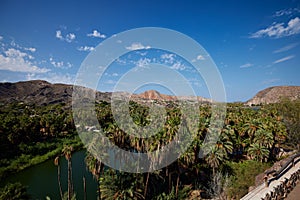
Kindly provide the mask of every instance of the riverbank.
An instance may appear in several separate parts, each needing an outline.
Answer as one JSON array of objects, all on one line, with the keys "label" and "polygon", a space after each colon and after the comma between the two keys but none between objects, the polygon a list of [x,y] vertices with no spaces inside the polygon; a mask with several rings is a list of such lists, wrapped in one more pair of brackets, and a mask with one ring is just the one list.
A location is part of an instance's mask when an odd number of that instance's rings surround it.
[{"label": "riverbank", "polygon": [[51,141],[39,143],[37,143],[31,147],[30,148],[40,152],[42,153],[40,154],[33,155],[29,153],[27,154],[23,154],[15,158],[9,160],[1,161],[0,174],[0,180],[2,180],[13,174],[21,171],[27,168],[44,162],[57,156],[61,154],[62,148],[66,145],[72,145],[73,149],[76,151],[80,150],[83,146],[81,141],[79,137],[75,135],[75,137],[62,138],[58,138]]},{"label": "riverbank", "polygon": [[[14,183],[18,182],[25,186],[27,190],[27,194],[29,194],[31,199],[35,200],[39,199],[44,200],[47,196],[52,200],[60,199],[59,188],[57,176],[57,172],[58,168],[54,165],[53,159],[50,159],[45,162],[29,167],[4,179],[2,184]],[[88,200],[97,200],[97,181],[86,167],[85,159],[87,150],[83,149],[72,153],[72,180],[77,199],[84,199],[83,177],[85,177],[86,183],[86,192]],[[63,193],[67,192],[68,188],[68,163],[65,156],[61,156],[59,160],[60,166],[60,175],[61,185]]]}]

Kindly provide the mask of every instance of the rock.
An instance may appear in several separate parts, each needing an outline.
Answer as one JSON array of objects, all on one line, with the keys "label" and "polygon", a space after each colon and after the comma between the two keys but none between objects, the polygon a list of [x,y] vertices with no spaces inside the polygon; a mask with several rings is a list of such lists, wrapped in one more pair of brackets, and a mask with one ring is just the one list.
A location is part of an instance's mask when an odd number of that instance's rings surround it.
[{"label": "rock", "polygon": [[279,102],[282,98],[287,98],[291,100],[293,100],[300,99],[300,86],[277,86],[273,87],[270,87],[259,92],[251,99],[246,102],[245,104],[250,106],[253,105],[267,104],[271,103],[275,103]]}]

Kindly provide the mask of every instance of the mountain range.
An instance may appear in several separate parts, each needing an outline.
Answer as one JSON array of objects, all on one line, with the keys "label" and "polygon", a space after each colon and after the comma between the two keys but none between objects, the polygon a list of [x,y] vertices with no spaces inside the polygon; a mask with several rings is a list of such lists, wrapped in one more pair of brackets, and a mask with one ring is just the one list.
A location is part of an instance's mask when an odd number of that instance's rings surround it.
[{"label": "mountain range", "polygon": [[[31,104],[44,105],[60,103],[71,103],[72,99],[73,85],[61,84],[52,84],[48,82],[41,80],[30,80],[32,81],[27,81],[12,83],[0,83],[0,102],[3,103],[22,102]],[[300,99],[300,86],[277,86],[271,87],[258,92],[255,96],[246,102],[244,103],[247,105],[253,105],[271,103],[275,103],[279,101],[282,97],[286,97],[292,100]],[[208,102],[212,102],[212,100],[205,98],[201,97],[183,96],[174,96],[162,94],[157,91],[153,90],[149,90],[144,92],[140,94],[131,94],[124,92],[117,92],[118,97],[124,97],[130,95],[131,100],[144,102],[151,101],[174,101],[178,100],[193,101]],[[113,92],[96,92],[96,100],[110,101]]]}]

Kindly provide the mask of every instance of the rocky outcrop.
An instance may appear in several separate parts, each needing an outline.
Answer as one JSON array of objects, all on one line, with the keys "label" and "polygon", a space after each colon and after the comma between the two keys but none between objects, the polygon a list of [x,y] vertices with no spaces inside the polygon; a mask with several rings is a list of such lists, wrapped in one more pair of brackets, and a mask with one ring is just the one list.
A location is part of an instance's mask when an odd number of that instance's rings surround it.
[{"label": "rocky outcrop", "polygon": [[133,95],[134,100],[135,99],[152,100],[169,101],[174,101],[178,99],[176,98],[178,97],[169,95],[161,94],[157,91],[153,90],[149,90],[147,91],[146,91],[140,94]]},{"label": "rocky outcrop", "polygon": [[247,105],[257,105],[264,104],[275,103],[279,102],[282,98],[287,98],[291,100],[293,100],[300,99],[300,86],[274,86],[276,87],[271,87],[263,90],[259,92],[251,99],[246,102]]},{"label": "rocky outcrop", "polygon": [[[34,80],[30,81],[26,81],[14,83],[0,83],[0,102],[3,103],[21,102],[29,104],[44,105],[60,103],[67,103],[69,106],[72,100],[73,85],[61,84],[52,84],[48,82],[41,80]],[[110,102],[112,94],[113,96],[119,99],[125,99],[129,98],[132,100],[139,102],[150,102],[156,100],[159,102],[164,102],[181,100],[188,101],[193,101],[210,102],[210,100],[202,97],[182,96],[177,97],[169,95],[162,94],[154,90],[150,90],[144,92],[140,94],[130,94],[126,92],[96,92],[96,100],[101,101],[99,100]],[[93,92],[91,89],[79,87],[80,88],[87,92]]]},{"label": "rocky outcrop", "polygon": [[31,103],[42,105],[59,103],[66,102],[71,102],[72,87],[71,85],[57,84],[52,84],[45,81],[39,80],[35,80],[33,81],[29,81],[13,83],[0,83],[0,102],[8,103],[17,102]]},{"label": "rocky outcrop", "polygon": [[[48,82],[41,80],[34,80],[30,81],[26,81],[14,83],[0,83],[0,102],[5,103],[18,102],[22,102],[31,104],[44,105],[59,103],[70,103],[72,100],[73,85],[61,84],[52,84]],[[279,102],[282,97],[288,98],[292,100],[296,99],[300,99],[300,86],[277,86],[268,88],[257,93],[252,99],[248,100],[245,104],[250,105],[255,105],[273,103]],[[157,91],[153,90],[149,90],[144,92],[140,94],[130,94],[126,92],[115,92],[114,95],[121,99],[125,99],[129,97],[132,100],[139,102],[150,102],[154,100],[162,102],[175,101],[182,100],[180,101],[201,102],[211,103],[213,101],[207,98],[191,96],[175,96],[162,94]],[[96,100],[110,101],[112,94],[111,92],[96,92]]]},{"label": "rocky outcrop", "polygon": [[[33,81],[28,81],[13,83],[0,83],[0,102],[5,103],[22,102],[28,104],[45,105],[61,103],[65,103],[71,106],[73,87],[73,85],[61,84],[52,84],[46,81],[40,80],[31,80]],[[106,93],[96,92],[96,99],[108,101],[110,99],[111,93]]]}]

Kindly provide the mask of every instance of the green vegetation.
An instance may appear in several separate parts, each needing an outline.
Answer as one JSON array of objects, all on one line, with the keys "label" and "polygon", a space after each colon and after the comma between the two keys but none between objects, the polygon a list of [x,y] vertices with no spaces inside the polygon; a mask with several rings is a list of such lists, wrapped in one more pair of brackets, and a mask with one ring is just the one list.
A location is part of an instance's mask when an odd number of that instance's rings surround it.
[{"label": "green vegetation", "polygon": [[291,101],[285,98],[283,98],[279,104],[272,104],[268,106],[269,109],[276,110],[281,117],[288,130],[287,133],[288,133],[287,138],[286,145],[289,147],[300,149],[299,145],[300,143],[300,99],[293,101]]},{"label": "green vegetation", "polygon": [[60,154],[64,145],[72,144],[74,148],[78,149],[82,147],[82,144],[79,138],[75,133],[75,129],[70,111],[65,110],[63,105],[52,105],[40,107],[37,107],[33,105],[27,105],[20,103],[4,105],[0,110],[0,160],[0,179],[2,179],[9,174],[14,173],[36,164],[43,162]]},{"label": "green vegetation", "polygon": [[[184,138],[177,138],[177,134],[181,125],[187,133],[193,135],[194,139],[192,143],[184,154],[170,165],[154,172],[141,174],[131,174],[107,168],[101,161],[88,154],[86,158],[87,167],[98,181],[98,199],[179,199],[204,197],[208,198],[221,197],[239,198],[247,193],[249,186],[254,185],[255,176],[262,172],[278,159],[278,152],[281,147],[296,148],[300,141],[299,124],[300,103],[286,100],[279,104],[265,105],[255,109],[238,104],[228,104],[225,120],[219,137],[215,138],[217,131],[210,122],[211,114],[211,104],[199,104],[199,110],[192,110],[187,118],[182,114],[180,106],[175,102],[168,102],[165,107],[167,115],[163,126],[156,134],[146,138],[138,138],[128,132],[121,129],[116,122],[111,111],[111,105],[106,102],[96,103],[96,113],[101,127],[108,138],[115,144],[125,150],[133,152],[150,152],[160,149],[171,141],[176,140],[184,142]],[[51,105],[37,108],[33,105],[15,104],[4,106],[0,111],[0,135],[1,143],[0,160],[1,164],[0,176],[8,172],[12,173],[50,158],[64,155],[68,162],[68,191],[64,193],[60,190],[61,199],[73,199],[75,194],[72,181],[71,165],[73,148],[81,148],[81,143],[76,133],[70,110],[64,105]],[[136,125],[144,127],[150,123],[157,123],[156,119],[149,119],[149,107],[135,102],[130,102],[129,111],[131,118]],[[205,136],[214,137],[216,142],[203,145]],[[89,113],[82,110],[79,116],[89,122]],[[201,148],[210,151],[204,158],[199,157]],[[58,184],[60,184],[60,172],[59,163],[55,162],[58,168]],[[184,123],[191,123],[196,125],[189,128],[185,127]],[[120,120],[129,118],[120,115]],[[87,124],[80,124],[80,128],[84,128]]]},{"label": "green vegetation", "polygon": [[30,198],[31,197],[27,194],[26,187],[24,186],[20,183],[10,183],[5,186],[5,187],[0,189],[0,200],[29,200]]},{"label": "green vegetation", "polygon": [[250,186],[254,186],[255,184],[255,177],[270,167],[270,163],[263,163],[251,160],[245,160],[247,161],[239,162],[240,163],[232,162],[227,163],[232,170],[232,175],[228,178],[230,179],[228,188],[227,193],[228,196],[234,198],[239,199],[243,196],[248,193],[248,190]]},{"label": "green vegetation", "polygon": [[[185,195],[189,196],[195,190],[202,191],[202,196],[213,197],[225,195],[239,198],[247,193],[249,186],[254,185],[254,180],[256,175],[264,171],[273,162],[277,160],[277,152],[281,146],[286,144],[286,140],[288,133],[283,118],[278,111],[278,105],[269,105],[254,109],[238,104],[228,104],[225,122],[216,143],[209,143],[203,146],[204,136],[216,134],[216,129],[210,127],[211,108],[207,103],[199,106],[199,112],[194,112],[190,113],[191,120],[198,119],[198,126],[193,127],[188,130],[195,138],[192,144],[188,149],[177,161],[166,167],[153,173],[148,173],[141,175],[136,175],[126,174],[113,170],[106,171],[102,177],[99,173],[99,191],[101,199],[108,199],[109,196],[118,197],[116,199],[152,199],[156,197],[159,199],[168,199],[179,198],[180,191],[185,191]],[[149,138],[136,138],[126,133],[118,127],[111,113],[110,104],[107,103],[98,105],[96,109],[98,116],[98,120],[108,138],[117,145],[129,151],[140,152],[148,152],[158,149],[174,139],[178,131],[182,118],[182,114],[179,106],[175,103],[170,103],[166,109],[167,115],[163,130],[158,131],[156,135]],[[147,106],[138,104],[134,102],[130,102],[130,114],[133,120],[137,125],[144,126],[149,123]],[[208,149],[210,153],[203,158],[198,157],[201,148]],[[131,184],[125,184],[126,181]],[[188,185],[189,191],[186,190]],[[219,176],[216,180],[215,176]]]}]

